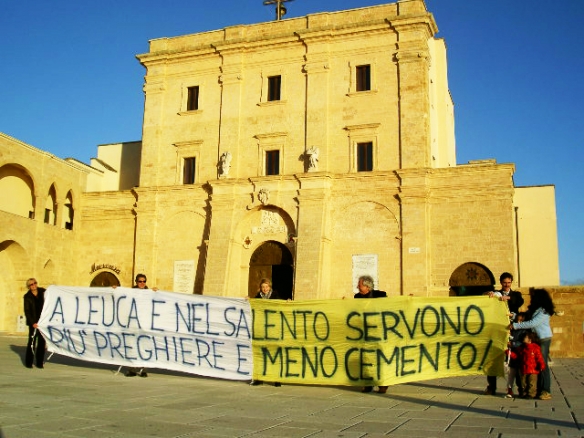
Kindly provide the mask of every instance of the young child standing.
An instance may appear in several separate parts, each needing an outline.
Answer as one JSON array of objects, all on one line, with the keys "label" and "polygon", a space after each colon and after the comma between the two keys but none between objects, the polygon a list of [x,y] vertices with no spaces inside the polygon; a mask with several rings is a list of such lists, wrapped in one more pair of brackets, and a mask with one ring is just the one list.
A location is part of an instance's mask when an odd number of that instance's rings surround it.
[{"label": "young child standing", "polygon": [[[517,387],[517,394],[521,396],[522,392],[521,377],[518,368],[520,364],[518,357],[518,350],[521,345],[524,334],[529,331],[526,329],[518,329],[514,330],[512,329],[510,333],[510,339],[507,352],[506,350],[507,358],[507,391],[506,398],[513,398],[515,395],[513,388],[516,383]],[[523,312],[519,312],[515,317],[516,320],[511,322],[523,322],[526,318],[526,314]]]},{"label": "young child standing", "polygon": [[537,383],[539,373],[545,369],[545,364],[540,346],[537,343],[537,336],[534,332],[529,332],[524,335],[522,344],[518,350],[519,367],[521,375],[522,389],[521,398],[534,399],[537,394]]}]

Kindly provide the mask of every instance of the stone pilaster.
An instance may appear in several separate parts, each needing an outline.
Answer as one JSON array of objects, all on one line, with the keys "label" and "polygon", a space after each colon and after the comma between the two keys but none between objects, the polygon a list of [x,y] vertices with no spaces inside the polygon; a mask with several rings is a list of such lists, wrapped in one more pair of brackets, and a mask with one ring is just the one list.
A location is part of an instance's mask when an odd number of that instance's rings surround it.
[{"label": "stone pilaster", "polygon": [[299,209],[297,251],[295,271],[295,299],[299,300],[308,299],[319,299],[328,298],[330,285],[331,242],[330,237],[330,192],[332,184],[332,179],[322,172],[299,175],[300,189],[298,198]]},{"label": "stone pilaster", "polygon": [[330,152],[328,148],[329,130],[329,115],[330,63],[329,57],[330,33],[325,32],[323,35],[315,34],[309,36],[302,36],[303,40],[307,47],[306,62],[303,67],[306,77],[306,142],[305,149],[315,146],[320,149],[318,169],[325,172],[328,168],[327,162]]},{"label": "stone pilaster", "polygon": [[156,190],[141,189],[137,189],[138,199],[134,212],[136,219],[134,262],[132,277],[139,273],[145,274],[148,279],[148,283],[152,286],[158,283],[156,276],[157,271],[156,250],[158,222],[157,216],[158,202],[158,195]]},{"label": "stone pilaster", "polygon": [[142,133],[142,147],[140,169],[140,187],[156,186],[159,185],[159,165],[160,157],[161,139],[163,128],[163,115],[166,86],[164,81],[161,77],[154,75],[149,71],[146,77],[146,82],[143,88],[145,96],[145,100]]},{"label": "stone pilaster", "polygon": [[427,169],[415,169],[398,172],[401,183],[399,190],[399,196],[401,212],[401,240],[402,262],[402,281],[401,289],[403,295],[427,296],[431,266],[430,262],[429,229],[430,225],[429,210],[429,186],[428,182],[429,176]]},{"label": "stone pilaster", "polygon": [[429,167],[431,163],[430,105],[429,75],[430,55],[427,41],[435,32],[433,21],[421,22],[417,16],[415,20],[404,20],[395,25],[398,36],[397,51],[394,56],[398,66],[399,84],[398,92],[399,96],[400,132],[400,168],[410,168]]},{"label": "stone pilaster", "polygon": [[[242,117],[241,110],[242,97],[244,81],[243,72],[243,54],[237,49],[232,49],[228,50],[220,50],[220,54],[222,55],[223,63],[219,80],[221,84],[221,104],[220,109],[221,113],[220,118],[219,149],[217,155],[218,159],[222,153],[229,151],[233,157],[239,157],[240,153],[239,146],[240,142]],[[243,161],[237,158],[230,169],[229,178],[237,178],[240,173],[248,169],[241,168]]]},{"label": "stone pilaster", "polygon": [[[231,252],[233,240],[232,236],[235,224],[234,219],[236,199],[236,195],[233,191],[234,186],[230,185],[225,181],[216,181],[213,185],[213,194],[210,201],[212,223],[209,236],[205,266],[203,293],[204,295],[226,296],[234,291],[228,292],[228,278],[230,271]],[[246,291],[242,291],[241,296],[245,295]]]}]

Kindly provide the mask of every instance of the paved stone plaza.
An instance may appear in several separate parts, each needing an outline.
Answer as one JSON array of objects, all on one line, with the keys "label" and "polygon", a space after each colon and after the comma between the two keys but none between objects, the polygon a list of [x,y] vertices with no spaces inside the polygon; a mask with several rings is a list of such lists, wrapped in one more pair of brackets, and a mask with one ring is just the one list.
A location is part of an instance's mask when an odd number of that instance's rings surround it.
[{"label": "paved stone plaza", "polygon": [[[359,387],[340,387],[285,385],[279,388],[269,384],[251,387],[247,383],[198,377],[159,370],[149,370],[149,378],[127,378],[113,367],[77,361],[54,355],[43,369],[27,369],[23,364],[26,337],[3,335],[0,341],[0,438],[88,437],[111,438],[178,437],[343,437],[347,438],[392,436],[417,437],[584,437],[584,359],[555,359],[553,365],[553,399],[549,401],[510,399],[481,395],[485,387],[485,378],[481,376],[459,377],[391,386],[386,394],[362,394]],[[504,389],[504,381],[500,378],[499,386]]]}]

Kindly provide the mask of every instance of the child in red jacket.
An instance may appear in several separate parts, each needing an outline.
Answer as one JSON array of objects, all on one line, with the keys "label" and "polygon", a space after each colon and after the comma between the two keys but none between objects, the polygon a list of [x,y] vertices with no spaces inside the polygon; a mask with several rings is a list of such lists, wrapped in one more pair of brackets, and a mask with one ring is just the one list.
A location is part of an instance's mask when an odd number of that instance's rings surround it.
[{"label": "child in red jacket", "polygon": [[522,385],[522,398],[532,399],[536,397],[537,393],[537,382],[539,373],[545,369],[545,364],[540,347],[537,343],[538,339],[536,334],[532,332],[527,332],[524,337],[522,345],[518,349],[517,354],[519,361],[519,367]]}]

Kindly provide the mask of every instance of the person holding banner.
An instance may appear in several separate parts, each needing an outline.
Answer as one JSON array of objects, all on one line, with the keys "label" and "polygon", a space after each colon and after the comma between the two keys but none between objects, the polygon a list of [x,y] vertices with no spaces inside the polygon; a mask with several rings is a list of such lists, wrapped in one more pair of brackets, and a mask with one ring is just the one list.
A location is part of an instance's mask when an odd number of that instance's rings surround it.
[{"label": "person holding banner", "polygon": [[[354,299],[369,298],[383,298],[387,297],[387,293],[383,291],[377,290],[374,289],[374,281],[372,277],[367,275],[359,277],[357,288],[359,292],[354,295]],[[388,386],[379,386],[377,393],[383,394],[387,392]],[[365,386],[362,390],[362,392],[367,393],[372,392],[374,386]]]},{"label": "person holding banner", "polygon": [[497,297],[502,301],[506,301],[508,305],[509,309],[512,314],[512,319],[515,320],[516,316],[519,312],[519,308],[524,304],[524,300],[521,293],[522,292],[514,291],[511,288],[513,280],[513,275],[505,271],[500,277],[501,290],[496,291],[488,292],[489,297]]},{"label": "person holding banner", "polygon": [[[147,279],[146,275],[142,274],[137,274],[135,278],[135,284],[133,288],[145,289],[149,289],[147,285]],[[159,289],[155,287],[152,288],[153,291],[157,291]]]},{"label": "person holding banner", "polygon": [[[148,289],[147,283],[147,279],[146,275],[140,273],[135,276],[135,284],[132,288],[143,289]],[[145,368],[138,369],[136,368],[129,368],[125,375],[127,377],[133,377],[137,376],[144,377],[149,377]],[[156,291],[158,290],[155,286],[152,290]]]},{"label": "person holding banner", "polygon": [[[521,293],[522,292],[514,291],[511,288],[513,280],[513,276],[510,272],[505,272],[500,275],[501,290],[493,291],[485,293],[491,298],[494,297],[506,302],[507,302],[509,310],[511,314],[511,323],[515,320],[516,316],[519,312],[519,308],[525,303]],[[487,381],[488,385],[483,395],[496,395],[497,383],[497,376],[487,376]],[[519,377],[516,383],[520,391],[521,389],[521,383]]]},{"label": "person holding banner", "polygon": [[254,298],[269,299],[281,299],[279,293],[272,288],[272,284],[271,280],[266,278],[262,278],[260,282],[259,290],[257,294],[256,294]]},{"label": "person holding banner", "polygon": [[[260,281],[259,290],[257,294],[256,294],[254,298],[259,299],[282,299],[277,291],[273,290],[272,285],[272,281],[266,278],[262,278]],[[252,380],[249,385],[255,386],[263,384],[263,381],[259,380]],[[281,382],[276,382],[273,384],[277,387],[281,386]]]},{"label": "person holding banner", "polygon": [[40,369],[44,368],[45,347],[46,343],[41,333],[37,330],[38,324],[42,311],[44,303],[44,297],[45,289],[38,286],[36,278],[29,278],[26,282],[28,290],[24,297],[24,310],[27,324],[29,328],[29,335],[25,357],[25,366],[28,368],[33,368],[33,363],[36,363],[36,367]]}]

